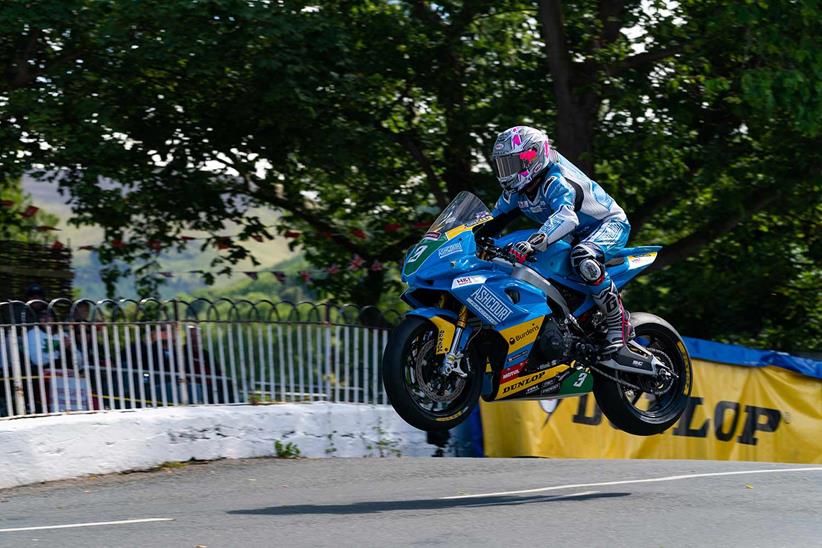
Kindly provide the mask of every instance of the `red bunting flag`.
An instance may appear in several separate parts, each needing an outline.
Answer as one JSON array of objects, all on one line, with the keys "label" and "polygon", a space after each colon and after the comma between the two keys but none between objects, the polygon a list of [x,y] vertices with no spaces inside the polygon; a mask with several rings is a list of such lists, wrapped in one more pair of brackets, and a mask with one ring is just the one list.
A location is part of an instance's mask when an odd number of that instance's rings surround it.
[{"label": "red bunting flag", "polygon": [[195,240],[197,238],[190,236],[184,235],[180,235],[182,236],[179,236],[179,239],[186,242]]},{"label": "red bunting flag", "polygon": [[93,251],[97,248],[95,246],[91,245],[83,245],[78,247],[79,250],[86,250]]},{"label": "red bunting flag", "polygon": [[256,241],[262,243],[264,240],[262,235],[258,234],[254,233],[256,234],[252,234],[251,237],[252,238]]},{"label": "red bunting flag", "polygon": [[349,270],[356,271],[360,270],[363,267],[364,261],[359,255],[354,255],[349,264]]},{"label": "red bunting flag", "polygon": [[231,247],[231,239],[227,237],[217,237],[214,241],[215,247],[219,250],[223,250],[227,249]]},{"label": "red bunting flag", "polygon": [[358,238],[363,240],[367,239],[367,235],[366,234],[363,230],[359,228],[356,228],[351,231],[352,235]]},{"label": "red bunting flag", "polygon": [[152,239],[150,239],[147,243],[148,247],[152,250],[156,252],[160,252],[161,251],[163,246],[161,241]]},{"label": "red bunting flag", "polygon": [[300,271],[299,274],[300,278],[306,283],[310,282],[312,278],[310,273],[307,271]]},{"label": "red bunting flag", "polygon": [[397,223],[389,223],[384,226],[384,228],[385,232],[390,233],[394,233],[398,231],[401,227],[401,224]]},{"label": "red bunting flag", "polygon": [[55,240],[52,245],[50,249],[57,251],[62,250],[65,246],[59,240]]},{"label": "red bunting flag", "polygon": [[114,238],[111,242],[112,247],[119,250],[119,249],[123,249],[125,246],[125,244],[122,239],[118,238]]},{"label": "red bunting flag", "polygon": [[193,274],[202,274],[205,272],[202,270],[191,270],[186,272]]},{"label": "red bunting flag", "polygon": [[15,202],[11,200],[3,199],[4,200],[0,200],[0,206],[10,208],[14,206]]},{"label": "red bunting flag", "polygon": [[371,266],[369,270],[376,271],[382,271],[384,267],[383,266],[379,261],[374,261]]},{"label": "red bunting flag", "polygon": [[325,268],[325,271],[330,275],[335,275],[339,273],[340,269],[338,265],[337,264],[333,264]]},{"label": "red bunting flag", "polygon": [[173,273],[169,271],[163,271],[158,273],[166,278],[171,278],[173,277]]},{"label": "red bunting flag", "polygon": [[258,278],[258,273],[254,271],[245,271],[247,272],[242,272],[251,279],[256,281]]},{"label": "red bunting flag", "polygon": [[284,237],[292,239],[296,239],[296,238],[300,237],[301,233],[298,231],[288,230],[283,233]]},{"label": "red bunting flag", "polygon": [[34,206],[30,204],[20,215],[24,218],[29,218],[34,216],[39,211],[39,207]]},{"label": "red bunting flag", "polygon": [[60,229],[56,227],[50,226],[37,226],[33,228],[38,232],[59,231]]},{"label": "red bunting flag", "polygon": [[286,280],[286,277],[284,272],[278,271],[272,271],[273,275],[274,275],[278,282],[284,284]]},{"label": "red bunting flag", "polygon": [[421,222],[417,222],[412,225],[414,228],[421,229],[427,228],[431,226],[431,222],[425,221],[419,221]]}]

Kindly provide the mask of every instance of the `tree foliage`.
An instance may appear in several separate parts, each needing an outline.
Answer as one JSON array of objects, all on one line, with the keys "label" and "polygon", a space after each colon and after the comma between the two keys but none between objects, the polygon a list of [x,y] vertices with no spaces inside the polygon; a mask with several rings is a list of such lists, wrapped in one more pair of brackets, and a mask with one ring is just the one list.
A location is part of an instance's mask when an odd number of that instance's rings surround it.
[{"label": "tree foliage", "polygon": [[46,211],[40,209],[32,203],[31,196],[23,192],[20,179],[0,180],[0,240],[9,240],[41,244],[52,244],[56,239],[54,230],[59,221],[58,217]]},{"label": "tree foliage", "polygon": [[[318,283],[318,290],[364,304],[377,302],[383,290],[398,283],[393,269],[346,270],[353,254],[370,264],[397,261],[418,236],[419,227],[460,190],[472,190],[490,202],[498,191],[486,163],[495,132],[522,122],[546,128],[560,150],[599,180],[629,212],[635,242],[666,244],[654,274],[628,292],[629,305],[667,313],[684,333],[792,348],[819,348],[819,297],[806,298],[819,282],[819,49],[815,39],[816,3],[810,0],[769,2],[582,0],[567,1],[411,0],[333,0],[329,2],[212,0],[80,0],[31,2],[8,0],[0,10],[0,55],[7,70],[0,84],[0,176],[36,169],[70,195],[78,223],[101,224],[111,245],[100,253],[104,262],[126,257],[141,269],[149,291],[157,279],[156,250],[180,245],[183,231],[204,230],[222,250],[216,269],[248,256],[242,242],[296,230],[308,260],[317,266],[340,265],[340,273]],[[283,211],[279,226],[269,228],[248,211],[260,205]],[[240,237],[230,242],[219,238],[230,222],[240,226]]]}]

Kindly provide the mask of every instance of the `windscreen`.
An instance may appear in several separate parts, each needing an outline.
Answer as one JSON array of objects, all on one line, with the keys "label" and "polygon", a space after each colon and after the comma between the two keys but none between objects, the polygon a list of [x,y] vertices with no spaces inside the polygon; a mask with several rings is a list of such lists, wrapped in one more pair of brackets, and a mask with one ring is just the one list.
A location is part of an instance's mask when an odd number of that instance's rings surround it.
[{"label": "windscreen", "polygon": [[454,228],[464,225],[470,227],[490,219],[491,213],[482,201],[470,192],[464,191],[459,193],[455,199],[445,208],[428,230],[429,235],[435,233],[438,235],[445,233]]}]

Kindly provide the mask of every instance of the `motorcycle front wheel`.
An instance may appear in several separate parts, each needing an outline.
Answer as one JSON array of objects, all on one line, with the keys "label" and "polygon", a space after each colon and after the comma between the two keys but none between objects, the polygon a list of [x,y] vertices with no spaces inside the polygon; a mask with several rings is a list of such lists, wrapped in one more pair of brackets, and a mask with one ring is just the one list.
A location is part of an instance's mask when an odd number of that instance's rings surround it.
[{"label": "motorcycle front wheel", "polygon": [[382,366],[383,383],[390,402],[399,415],[409,424],[423,431],[445,430],[455,427],[466,419],[478,401],[482,386],[482,376],[479,361],[470,347],[466,350],[460,366],[468,375],[462,378],[454,373],[443,375],[440,370],[444,356],[436,354],[438,331],[435,325],[426,319],[416,316],[407,316],[393,331],[384,352]]},{"label": "motorcycle front wheel", "polygon": [[692,372],[690,360],[681,338],[674,328],[662,318],[646,313],[635,313],[630,316],[635,333],[635,341],[654,354],[671,375],[655,377],[607,369],[609,375],[640,388],[635,388],[595,373],[594,394],[598,405],[607,418],[618,428],[631,434],[645,436],[662,433],[675,424],[685,409],[692,386]]}]

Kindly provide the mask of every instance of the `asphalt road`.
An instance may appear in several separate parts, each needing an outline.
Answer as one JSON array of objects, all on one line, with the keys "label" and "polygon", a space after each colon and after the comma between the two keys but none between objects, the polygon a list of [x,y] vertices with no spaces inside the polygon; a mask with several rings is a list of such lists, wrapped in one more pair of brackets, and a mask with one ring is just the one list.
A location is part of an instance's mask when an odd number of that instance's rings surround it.
[{"label": "asphalt road", "polygon": [[134,546],[146,547],[389,546],[426,545],[463,546],[746,546],[822,546],[822,467],[774,464],[691,461],[607,461],[512,459],[399,459],[248,460],[193,464],[174,469],[62,482],[0,491],[0,546],[99,547]]}]

